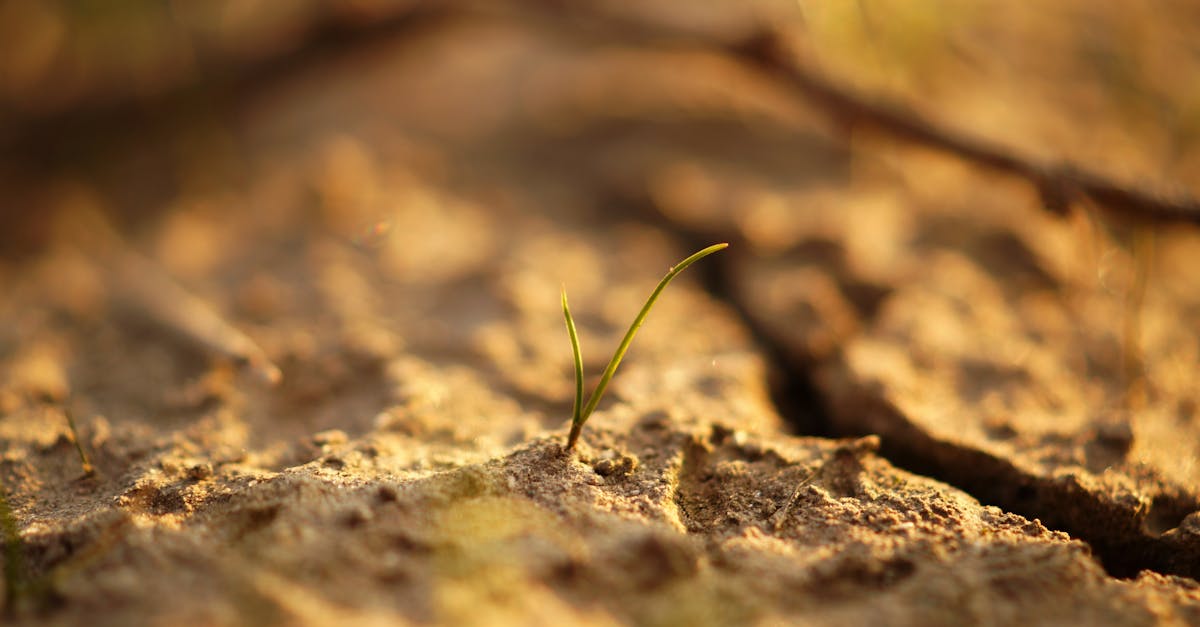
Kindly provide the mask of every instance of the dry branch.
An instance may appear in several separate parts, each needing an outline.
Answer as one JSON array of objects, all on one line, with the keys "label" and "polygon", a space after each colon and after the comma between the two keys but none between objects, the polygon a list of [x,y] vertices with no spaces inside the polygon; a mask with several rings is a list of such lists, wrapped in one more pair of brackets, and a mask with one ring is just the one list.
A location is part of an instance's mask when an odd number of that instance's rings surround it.
[{"label": "dry branch", "polygon": [[1140,222],[1186,222],[1200,225],[1200,201],[1183,193],[1170,195],[1122,184],[1100,174],[1069,163],[1043,163],[1014,153],[984,140],[959,133],[896,107],[843,89],[793,60],[779,36],[771,31],[763,31],[736,45],[721,46],[728,54],[753,65],[825,112],[840,124],[871,129],[894,138],[945,151],[980,166],[1017,176],[1026,180],[1036,187],[1047,209],[1059,213],[1065,212],[1070,204],[1084,198],[1122,218]]},{"label": "dry branch", "polygon": [[1200,226],[1200,201],[1184,191],[1169,193],[1126,184],[1070,162],[1045,163],[1016,153],[981,138],[963,134],[883,100],[856,93],[804,66],[790,51],[783,36],[777,30],[764,27],[734,42],[664,24],[647,22],[580,4],[567,7],[555,2],[517,0],[527,7],[533,6],[587,28],[592,34],[649,46],[681,46],[729,57],[763,74],[822,112],[840,126],[866,129],[897,139],[944,151],[979,166],[1025,179],[1036,188],[1047,210],[1064,214],[1072,203],[1085,199],[1108,213],[1109,217],[1133,223],[1189,223]]}]

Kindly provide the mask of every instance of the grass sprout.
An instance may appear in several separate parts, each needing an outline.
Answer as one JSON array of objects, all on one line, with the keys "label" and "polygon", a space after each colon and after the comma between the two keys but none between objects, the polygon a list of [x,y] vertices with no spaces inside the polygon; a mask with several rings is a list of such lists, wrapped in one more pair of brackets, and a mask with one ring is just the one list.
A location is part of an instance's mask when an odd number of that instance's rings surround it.
[{"label": "grass sprout", "polygon": [[72,413],[70,409],[64,408],[64,412],[71,434],[71,438],[80,458],[82,469],[87,477],[94,475],[95,469],[82,446],[77,428]]},{"label": "grass sprout", "polygon": [[4,487],[0,485],[0,537],[3,541],[4,577],[5,582],[4,601],[4,610],[9,613],[13,612],[20,597],[28,587],[25,578],[24,551],[17,521],[9,503]]},{"label": "grass sprout", "polygon": [[583,370],[581,350],[575,325],[569,310],[565,288],[562,292],[562,308],[572,347],[574,361],[576,389],[571,428],[567,441],[566,450],[571,451],[577,442],[584,423],[595,409],[621,361],[628,350],[636,333],[645,320],[650,310],[668,284],[682,271],[697,261],[727,247],[728,243],[720,243],[705,248],[691,255],[671,268],[651,294],[630,326],[605,369],[596,387],[589,396],[587,403],[583,405]]}]

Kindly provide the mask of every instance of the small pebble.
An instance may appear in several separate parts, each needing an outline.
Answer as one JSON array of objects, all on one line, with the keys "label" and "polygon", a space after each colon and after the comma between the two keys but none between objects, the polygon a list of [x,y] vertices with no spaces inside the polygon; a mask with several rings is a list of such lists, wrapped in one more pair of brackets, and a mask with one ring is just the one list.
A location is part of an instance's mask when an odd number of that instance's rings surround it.
[{"label": "small pebble", "polygon": [[348,436],[344,431],[337,429],[331,429],[316,433],[312,436],[311,440],[314,445],[321,446],[338,445],[345,444],[348,440]]}]

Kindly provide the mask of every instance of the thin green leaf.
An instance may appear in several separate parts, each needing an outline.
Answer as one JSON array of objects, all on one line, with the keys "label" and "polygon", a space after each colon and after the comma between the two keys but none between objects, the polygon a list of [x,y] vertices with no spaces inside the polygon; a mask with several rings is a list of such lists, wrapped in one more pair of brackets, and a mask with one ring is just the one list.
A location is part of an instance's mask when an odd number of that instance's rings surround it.
[{"label": "thin green leaf", "polygon": [[571,432],[569,438],[569,449],[578,437],[583,421],[581,412],[583,401],[583,366],[580,346],[576,328],[569,310],[565,287],[563,287],[561,299],[563,312],[571,343],[573,354],[575,373],[575,394]]}]

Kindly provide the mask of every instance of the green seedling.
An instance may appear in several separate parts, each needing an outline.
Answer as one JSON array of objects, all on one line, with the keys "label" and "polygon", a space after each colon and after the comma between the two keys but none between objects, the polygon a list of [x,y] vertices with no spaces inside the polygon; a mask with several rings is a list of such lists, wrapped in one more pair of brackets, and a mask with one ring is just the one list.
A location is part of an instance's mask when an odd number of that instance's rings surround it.
[{"label": "green seedling", "polygon": [[25,580],[24,550],[15,516],[8,501],[7,494],[2,486],[0,486],[0,535],[3,541],[4,576],[5,584],[4,611],[12,612],[16,606],[18,599],[28,586]]},{"label": "green seedling", "polygon": [[4,599],[0,623],[3,623],[2,617],[15,615],[30,610],[35,610],[44,606],[53,593],[53,581],[45,575],[35,575],[25,559],[25,544],[20,534],[19,526],[4,485],[0,484],[0,541],[3,545]]},{"label": "green seedling", "polygon": [[637,331],[642,325],[650,310],[668,284],[682,271],[697,261],[728,246],[728,243],[720,243],[703,249],[688,257],[670,269],[651,294],[630,326],[604,371],[596,387],[589,396],[587,403],[583,405],[583,363],[576,328],[569,310],[565,288],[562,292],[562,308],[572,347],[575,371],[575,396],[571,429],[567,441],[566,450],[571,451],[577,442],[584,423],[595,409],[621,361],[630,346]]},{"label": "green seedling", "polygon": [[95,469],[82,446],[77,428],[70,409],[64,408],[64,414],[71,434],[71,438],[73,442],[81,461],[81,465],[86,477],[90,477],[95,473]]}]

